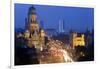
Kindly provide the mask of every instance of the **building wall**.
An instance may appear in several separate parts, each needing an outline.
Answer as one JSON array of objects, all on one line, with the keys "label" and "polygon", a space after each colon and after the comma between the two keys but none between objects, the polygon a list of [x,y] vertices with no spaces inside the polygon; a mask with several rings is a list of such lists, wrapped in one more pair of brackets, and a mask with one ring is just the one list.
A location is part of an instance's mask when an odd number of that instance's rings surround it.
[{"label": "building wall", "polygon": [[77,46],[85,46],[85,41],[84,34],[81,34],[80,38],[78,35],[77,37],[77,33],[73,33],[73,48],[75,48]]}]

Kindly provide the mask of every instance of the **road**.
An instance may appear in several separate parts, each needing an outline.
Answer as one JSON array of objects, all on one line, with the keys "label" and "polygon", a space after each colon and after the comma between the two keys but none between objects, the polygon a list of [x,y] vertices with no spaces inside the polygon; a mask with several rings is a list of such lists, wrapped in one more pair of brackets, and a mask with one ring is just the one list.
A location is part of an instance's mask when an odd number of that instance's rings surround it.
[{"label": "road", "polygon": [[68,52],[66,51],[68,50],[63,49],[63,45],[64,45],[61,41],[57,40],[50,40],[47,44],[47,49],[43,50],[40,54],[39,58],[40,64],[54,63],[61,63],[70,62],[74,62],[72,58],[70,57]]}]

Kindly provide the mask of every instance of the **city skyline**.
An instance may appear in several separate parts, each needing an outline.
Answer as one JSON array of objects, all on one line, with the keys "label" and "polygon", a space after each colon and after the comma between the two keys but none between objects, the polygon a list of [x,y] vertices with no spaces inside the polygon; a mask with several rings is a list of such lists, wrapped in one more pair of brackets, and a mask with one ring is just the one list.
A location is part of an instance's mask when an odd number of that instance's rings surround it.
[{"label": "city skyline", "polygon": [[[64,20],[64,23],[66,32],[69,32],[72,28],[72,30],[84,32],[87,28],[91,31],[93,28],[94,30],[94,16],[93,12],[94,14],[94,9],[92,8],[88,8],[72,7],[56,6],[40,5],[33,5],[36,9],[37,14],[39,22],[41,22],[42,20],[45,29],[52,28],[57,30],[58,32],[59,27],[58,29],[59,24],[59,20]],[[27,13],[27,11],[30,6],[33,6],[29,4],[15,4],[15,28],[24,28],[25,26],[25,19],[27,16],[28,11]],[[21,15],[20,17],[18,16]]]},{"label": "city skyline", "polygon": [[[15,43],[15,65],[20,65],[35,64],[39,64],[58,63],[66,63],[70,62],[87,61],[93,61],[94,59],[94,22],[93,11],[95,11],[91,8],[67,7],[54,6],[34,5],[24,5],[18,4],[16,5],[15,5]],[[16,29],[16,28],[20,28],[18,29]],[[68,32],[67,34],[65,33]],[[68,24],[67,22],[68,20]],[[84,31],[86,32],[83,32]]]}]

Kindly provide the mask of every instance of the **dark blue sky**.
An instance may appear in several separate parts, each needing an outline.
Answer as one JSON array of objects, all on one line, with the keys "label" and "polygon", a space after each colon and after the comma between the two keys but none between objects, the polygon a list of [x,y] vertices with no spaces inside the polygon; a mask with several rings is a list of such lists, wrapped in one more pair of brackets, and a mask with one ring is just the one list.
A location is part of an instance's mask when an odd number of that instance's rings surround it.
[{"label": "dark blue sky", "polygon": [[[73,29],[77,31],[85,31],[88,27],[90,30],[93,29],[94,25],[94,9],[92,8],[88,8],[72,7],[56,6],[40,5],[33,5],[36,9],[37,14],[38,18],[38,19],[43,21],[45,29],[46,28],[51,28],[58,29],[58,26],[59,20],[64,20],[65,24],[65,30],[68,31],[71,29]],[[30,6],[32,6],[32,4],[15,4],[15,28],[24,28],[25,22],[25,17],[27,17],[27,13]]]}]

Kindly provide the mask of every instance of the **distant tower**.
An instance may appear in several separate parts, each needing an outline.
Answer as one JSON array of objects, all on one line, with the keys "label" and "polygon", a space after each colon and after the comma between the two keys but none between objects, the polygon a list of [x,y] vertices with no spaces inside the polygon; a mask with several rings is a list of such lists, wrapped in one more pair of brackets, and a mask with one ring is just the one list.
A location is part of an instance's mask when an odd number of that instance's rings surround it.
[{"label": "distant tower", "polygon": [[64,24],[64,20],[59,20],[59,27],[58,25],[59,29],[59,33],[64,33],[65,32],[64,29],[65,28]]},{"label": "distant tower", "polygon": [[65,31],[65,25],[66,27],[65,22],[63,19],[62,21],[63,29],[62,27],[63,31],[64,33]]}]

